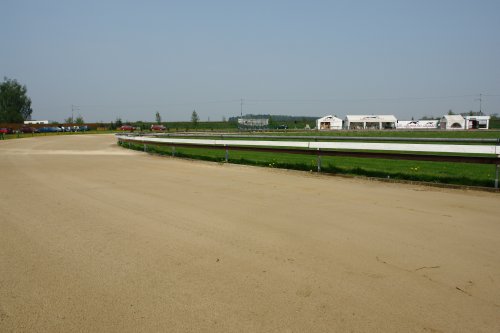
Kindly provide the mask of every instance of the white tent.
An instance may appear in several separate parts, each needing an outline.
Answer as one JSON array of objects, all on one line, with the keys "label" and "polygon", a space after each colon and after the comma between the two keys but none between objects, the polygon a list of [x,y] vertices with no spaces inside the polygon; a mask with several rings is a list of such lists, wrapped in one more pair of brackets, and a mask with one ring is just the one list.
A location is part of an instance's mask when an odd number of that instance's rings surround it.
[{"label": "white tent", "polygon": [[342,119],[336,117],[331,115],[328,115],[323,117],[316,120],[316,128],[320,130],[338,130],[342,129],[342,123],[343,123]]},{"label": "white tent", "polygon": [[441,118],[440,123],[440,127],[441,129],[452,130],[460,130],[465,129],[465,119],[460,115],[445,115]]},{"label": "white tent", "polygon": [[489,128],[489,124],[490,116],[465,116],[465,128],[468,129],[487,129]]},{"label": "white tent", "polygon": [[393,115],[347,115],[344,124],[344,129],[396,129],[397,118]]}]

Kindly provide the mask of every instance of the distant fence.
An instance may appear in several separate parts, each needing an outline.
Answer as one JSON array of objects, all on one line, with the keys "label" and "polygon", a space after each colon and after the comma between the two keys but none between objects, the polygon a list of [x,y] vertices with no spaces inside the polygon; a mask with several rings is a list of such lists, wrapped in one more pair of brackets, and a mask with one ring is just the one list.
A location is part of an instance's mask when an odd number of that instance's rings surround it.
[{"label": "distant fence", "polygon": [[[342,156],[364,158],[375,158],[401,160],[411,160],[462,163],[489,164],[496,165],[494,188],[498,189],[499,184],[500,152],[500,139],[479,139],[483,142],[497,143],[493,145],[461,144],[432,144],[369,142],[335,142],[313,141],[271,141],[216,139],[192,139],[167,137],[161,138],[149,136],[139,136],[131,134],[117,134],[116,136],[119,142],[142,144],[146,152],[148,145],[195,148],[216,149],[225,150],[225,161],[229,160],[229,150],[278,153],[313,155],[317,156],[317,170],[321,172],[321,156]],[[466,142],[472,140],[462,139],[457,142]],[[376,138],[377,141],[384,141],[384,138]],[[291,139],[288,137],[278,137],[282,139]],[[308,137],[299,137],[303,139],[311,139]],[[429,139],[438,142],[440,139]],[[459,155],[446,155],[448,154],[461,154]],[[358,138],[347,138],[350,140]],[[389,139],[393,141],[394,137]]]}]

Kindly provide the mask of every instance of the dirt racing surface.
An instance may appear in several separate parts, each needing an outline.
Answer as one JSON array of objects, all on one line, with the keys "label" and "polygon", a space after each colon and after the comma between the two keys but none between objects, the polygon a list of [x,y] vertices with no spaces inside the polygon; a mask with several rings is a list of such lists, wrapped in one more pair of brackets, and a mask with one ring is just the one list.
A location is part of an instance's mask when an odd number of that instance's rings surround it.
[{"label": "dirt racing surface", "polygon": [[500,332],[500,194],[356,180],[291,171],[202,162],[154,156],[119,148],[111,135],[71,135],[0,141],[0,331],[61,332],[333,332],[408,332]]}]

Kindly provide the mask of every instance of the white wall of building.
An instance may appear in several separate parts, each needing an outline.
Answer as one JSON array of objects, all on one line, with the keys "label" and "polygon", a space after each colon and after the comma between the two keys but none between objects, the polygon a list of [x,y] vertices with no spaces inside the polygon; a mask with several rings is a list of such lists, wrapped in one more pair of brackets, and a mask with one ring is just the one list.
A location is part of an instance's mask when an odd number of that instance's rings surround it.
[{"label": "white wall of building", "polygon": [[438,127],[439,120],[429,120],[407,121],[402,121],[398,120],[396,127],[398,129],[410,129],[408,130],[417,129],[437,129]]},{"label": "white wall of building", "polygon": [[28,120],[23,122],[25,123],[23,124],[49,124],[49,121],[47,120]]},{"label": "white wall of building", "polygon": [[465,129],[465,119],[460,115],[445,115],[441,118],[440,123],[440,127],[441,129],[450,130],[461,130]]}]

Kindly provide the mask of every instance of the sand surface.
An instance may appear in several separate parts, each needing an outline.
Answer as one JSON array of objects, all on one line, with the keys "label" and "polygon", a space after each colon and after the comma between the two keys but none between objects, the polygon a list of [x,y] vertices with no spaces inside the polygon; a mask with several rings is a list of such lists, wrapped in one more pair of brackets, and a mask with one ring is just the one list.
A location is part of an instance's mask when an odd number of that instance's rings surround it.
[{"label": "sand surface", "polygon": [[500,332],[500,194],[348,179],[298,172],[193,161],[153,156],[120,148],[111,135],[69,136],[50,136],[0,142],[0,332],[20,331],[43,332],[332,332],[459,332]]}]

